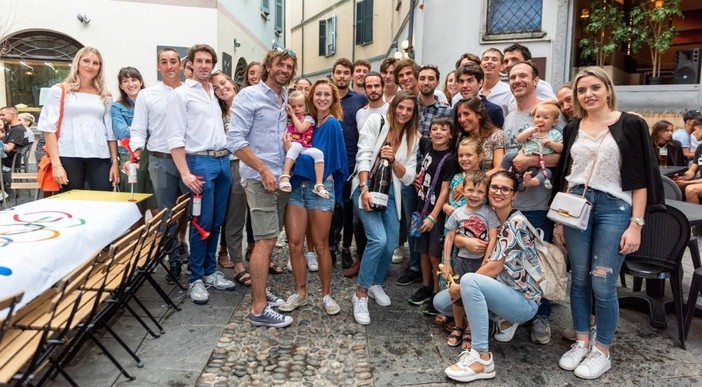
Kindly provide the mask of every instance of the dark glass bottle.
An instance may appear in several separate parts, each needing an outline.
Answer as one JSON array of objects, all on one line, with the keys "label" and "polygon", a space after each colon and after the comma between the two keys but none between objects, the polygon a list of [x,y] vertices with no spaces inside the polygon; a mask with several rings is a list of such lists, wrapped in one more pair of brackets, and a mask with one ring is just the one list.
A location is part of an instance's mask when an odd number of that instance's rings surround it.
[{"label": "dark glass bottle", "polygon": [[[372,199],[372,204],[371,208],[375,211],[384,211],[386,210],[389,197],[389,191],[392,180],[392,167],[388,159],[381,158],[370,188],[370,192]],[[383,146],[389,146],[390,142],[386,142]]]}]

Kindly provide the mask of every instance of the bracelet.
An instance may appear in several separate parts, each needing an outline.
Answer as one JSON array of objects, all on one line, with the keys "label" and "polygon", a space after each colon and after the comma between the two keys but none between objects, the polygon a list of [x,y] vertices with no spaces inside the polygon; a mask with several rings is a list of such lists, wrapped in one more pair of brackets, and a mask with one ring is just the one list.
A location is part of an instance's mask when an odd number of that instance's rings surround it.
[{"label": "bracelet", "polygon": [[369,191],[369,188],[367,186],[363,186],[361,189],[361,190],[360,194],[362,195],[364,193]]},{"label": "bracelet", "polygon": [[117,157],[112,157],[112,161],[115,162],[119,163],[120,159]]},{"label": "bracelet", "polygon": [[436,220],[430,213],[426,218],[431,221],[434,225],[436,224]]}]

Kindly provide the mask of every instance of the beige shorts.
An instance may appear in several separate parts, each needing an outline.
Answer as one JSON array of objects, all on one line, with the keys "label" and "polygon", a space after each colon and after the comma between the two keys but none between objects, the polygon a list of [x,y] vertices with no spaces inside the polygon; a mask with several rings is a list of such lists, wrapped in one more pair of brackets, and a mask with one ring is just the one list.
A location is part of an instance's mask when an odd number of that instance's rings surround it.
[{"label": "beige shorts", "polygon": [[242,182],[250,211],[252,230],[253,228],[253,239],[257,241],[277,238],[284,224],[284,216],[285,210],[288,200],[289,194],[278,190],[272,193],[265,191],[261,182],[257,180],[250,179]]}]

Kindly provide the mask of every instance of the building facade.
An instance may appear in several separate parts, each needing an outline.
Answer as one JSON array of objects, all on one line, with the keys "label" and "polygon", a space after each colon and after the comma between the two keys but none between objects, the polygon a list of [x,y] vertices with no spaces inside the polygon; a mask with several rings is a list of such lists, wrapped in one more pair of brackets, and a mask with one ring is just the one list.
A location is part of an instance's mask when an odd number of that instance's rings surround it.
[{"label": "building facade", "polygon": [[0,106],[13,105],[27,106],[24,110],[38,112],[41,105],[42,91],[61,81],[68,72],[70,62],[76,51],[85,46],[97,47],[103,56],[106,84],[114,95],[118,93],[117,72],[124,66],[136,67],[143,75],[147,87],[158,82],[156,52],[163,47],[174,47],[184,56],[188,47],[199,42],[209,44],[218,52],[218,68],[241,82],[244,68],[248,62],[261,60],[272,47],[285,46],[285,13],[283,0],[64,0],[0,0]]}]

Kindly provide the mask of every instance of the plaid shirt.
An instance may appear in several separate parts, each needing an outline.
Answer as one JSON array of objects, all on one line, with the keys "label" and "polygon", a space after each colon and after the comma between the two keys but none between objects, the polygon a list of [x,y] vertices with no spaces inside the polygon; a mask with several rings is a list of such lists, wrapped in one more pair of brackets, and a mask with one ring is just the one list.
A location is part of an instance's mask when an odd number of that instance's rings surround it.
[{"label": "plaid shirt", "polygon": [[424,106],[418,98],[419,112],[419,130],[423,137],[429,138],[430,127],[431,123],[434,118],[446,116],[451,117],[453,113],[452,108],[441,104],[436,98],[433,104],[426,106]]}]

